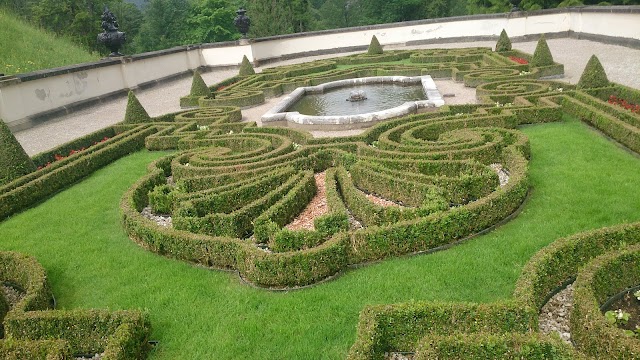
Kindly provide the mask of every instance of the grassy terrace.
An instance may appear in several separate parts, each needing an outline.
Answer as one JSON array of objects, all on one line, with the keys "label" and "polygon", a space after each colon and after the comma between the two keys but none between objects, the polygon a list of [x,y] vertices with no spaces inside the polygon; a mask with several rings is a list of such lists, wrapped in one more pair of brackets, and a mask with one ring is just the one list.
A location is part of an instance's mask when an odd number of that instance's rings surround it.
[{"label": "grassy terrace", "polygon": [[581,231],[640,219],[638,184],[640,180],[640,160],[575,119],[567,119],[561,123],[530,126],[521,129],[530,137],[532,153],[530,168],[532,187],[530,198],[517,218],[494,231],[448,250],[431,255],[397,258],[350,271],[335,280],[302,291],[270,292],[253,288],[240,282],[236,274],[208,270],[158,256],[139,247],[126,237],[119,223],[119,203],[123,193],[144,173],[147,163],[165,154],[144,151],[121,159],[47,201],[0,224],[0,250],[15,250],[34,255],[47,270],[59,309],[86,308],[149,309],[154,330],[152,338],[161,342],[149,359],[186,359],[343,358],[354,340],[358,314],[365,305],[421,300],[489,302],[510,296],[522,266],[537,250],[558,238]]},{"label": "grassy terrace", "polygon": [[70,40],[64,39],[38,29],[18,19],[17,16],[0,9],[0,43],[7,44],[0,53],[0,73],[7,75],[26,73],[37,70],[53,68],[62,66],[100,60],[100,55],[92,54],[74,44]]}]

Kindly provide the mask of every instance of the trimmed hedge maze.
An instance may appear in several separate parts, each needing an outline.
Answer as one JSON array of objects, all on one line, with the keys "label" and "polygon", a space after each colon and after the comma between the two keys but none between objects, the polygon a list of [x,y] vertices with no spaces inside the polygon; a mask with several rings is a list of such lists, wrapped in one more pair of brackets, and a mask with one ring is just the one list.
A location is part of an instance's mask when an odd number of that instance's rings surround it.
[{"label": "trimmed hedge maze", "polygon": [[[519,125],[560,121],[564,113],[576,116],[637,153],[640,149],[639,115],[606,101],[612,96],[639,103],[640,91],[615,84],[581,89],[545,78],[563,75],[562,65],[547,61],[538,67],[525,63],[534,57],[514,50],[497,53],[481,48],[447,50],[391,51],[373,55],[365,54],[269,69],[257,74],[235,77],[209,87],[210,95],[192,95],[181,98],[182,105],[202,108],[151,118],[139,109],[130,112],[129,120],[32,159],[41,169],[0,187],[2,218],[32,205],[118,157],[144,147],[150,150],[180,150],[149,165],[149,173],[133,185],[121,200],[122,222],[130,237],[144,247],[159,254],[212,268],[237,271],[244,280],[263,288],[282,289],[304,287],[331,278],[350,267],[399,255],[427,252],[445,248],[502,223],[515,213],[526,199],[529,188],[527,166],[530,155],[528,139],[517,129]],[[556,338],[537,334],[538,312],[553,291],[578,275],[575,300],[587,305],[574,309],[595,319],[592,296],[598,301],[634,281],[633,273],[606,287],[595,274],[581,284],[580,265],[605,253],[639,242],[638,223],[588,232],[559,240],[533,257],[517,283],[513,299],[490,304],[413,302],[404,304],[369,306],[361,312],[356,341],[349,352],[348,359],[383,359],[388,352],[416,352],[416,358],[523,358],[558,359],[597,356],[604,340],[619,336],[596,319],[593,324],[576,323],[576,349],[569,348]],[[256,105],[299,87],[355,77],[423,74],[456,80],[477,89],[478,104],[444,106],[434,112],[412,115],[378,124],[357,136],[316,140],[307,133],[286,128],[265,128],[241,121],[241,108]],[[291,230],[286,226],[304,210],[319,188],[313,175],[324,171],[328,212],[314,219],[314,230]],[[50,338],[26,335],[34,349],[43,347],[67,351],[68,344],[58,342],[42,343]],[[150,211],[171,217],[172,226],[161,226],[142,214]],[[5,322],[10,331],[36,332],[24,322]],[[618,339],[612,346],[634,356],[636,347]],[[368,199],[371,194],[395,203],[391,206],[381,206]],[[603,325],[602,336],[580,330]],[[61,160],[55,155],[86,147]],[[73,338],[69,344],[77,349],[86,349]],[[16,341],[5,346],[21,346]]]},{"label": "trimmed hedge maze", "polygon": [[76,355],[89,354],[102,354],[102,359],[119,360],[143,358],[149,349],[148,340],[150,325],[147,315],[138,311],[70,310],[52,310],[54,302],[44,269],[34,258],[13,252],[0,252],[0,279],[4,286],[9,286],[19,291],[21,296],[16,303],[9,306],[4,294],[0,291],[0,317],[4,319],[4,339],[0,339],[0,356],[6,360],[20,359],[41,360],[60,359],[74,359]]}]

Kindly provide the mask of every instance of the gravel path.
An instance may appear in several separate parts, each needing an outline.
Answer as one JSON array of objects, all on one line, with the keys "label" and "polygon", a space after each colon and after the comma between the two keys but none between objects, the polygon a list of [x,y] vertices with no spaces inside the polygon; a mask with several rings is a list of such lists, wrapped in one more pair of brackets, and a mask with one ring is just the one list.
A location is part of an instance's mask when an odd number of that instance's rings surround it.
[{"label": "gravel path", "polygon": [[[33,155],[97,130],[118,123],[123,119],[127,100],[125,96],[55,119],[36,127],[18,132],[16,136],[29,155]],[[565,81],[576,84],[591,54],[597,54],[611,80],[635,88],[640,88],[640,77],[628,75],[640,74],[640,62],[636,61],[640,56],[640,50],[582,40],[566,39],[551,39],[547,41],[555,60],[565,65]],[[191,77],[187,77],[137,92],[138,98],[151,115],[155,116],[180,110],[178,98],[188,93],[191,85]],[[436,81],[442,94],[449,93],[456,94],[455,98],[444,98],[449,103],[462,103],[474,100],[475,94],[458,84]],[[426,45],[409,48],[454,48],[478,46],[493,47],[496,41]],[[213,71],[202,75],[207,84],[212,84],[235,75],[238,70],[229,69]],[[259,117],[278,101],[274,98],[266,104],[243,112],[246,121],[259,121]],[[346,132],[326,131],[312,131],[313,136],[341,136],[359,134],[364,130],[350,130]],[[334,57],[339,55],[324,55],[284,61],[269,66],[283,65]],[[512,44],[514,48],[530,53],[534,52],[536,41]],[[407,49],[402,46],[388,46],[387,49]],[[262,71],[259,66],[256,71]]]}]

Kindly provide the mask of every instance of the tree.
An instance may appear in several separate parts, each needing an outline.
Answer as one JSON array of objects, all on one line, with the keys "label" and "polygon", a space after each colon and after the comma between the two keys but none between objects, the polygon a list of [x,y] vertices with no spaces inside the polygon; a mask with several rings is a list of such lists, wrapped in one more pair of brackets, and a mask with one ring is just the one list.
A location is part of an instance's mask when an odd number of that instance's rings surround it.
[{"label": "tree", "polygon": [[[103,31],[100,26],[101,22],[100,18],[105,6],[109,7],[117,17],[122,31],[127,32],[130,40],[134,36],[142,19],[140,11],[131,4],[126,4],[121,0],[39,0],[32,3],[28,19],[42,27],[59,35],[69,38],[74,42],[88,50],[106,52],[96,41],[97,34]],[[131,26],[132,31],[128,30]]]},{"label": "tree", "polygon": [[261,37],[298,32],[307,31],[310,26],[311,18],[309,12],[310,11],[309,0],[249,0],[247,7],[248,15],[252,21],[250,31],[251,37]]},{"label": "tree", "polygon": [[187,36],[187,20],[190,14],[190,9],[188,0],[149,0],[144,12],[144,22],[141,27],[139,34],[136,40],[136,50],[140,52],[150,51],[164,49],[179,45],[183,45]]},{"label": "tree", "polygon": [[233,24],[235,12],[225,0],[196,0],[193,5],[190,11],[190,15],[187,21],[188,25],[186,39],[191,43],[207,43],[232,40],[238,37],[237,32]]}]

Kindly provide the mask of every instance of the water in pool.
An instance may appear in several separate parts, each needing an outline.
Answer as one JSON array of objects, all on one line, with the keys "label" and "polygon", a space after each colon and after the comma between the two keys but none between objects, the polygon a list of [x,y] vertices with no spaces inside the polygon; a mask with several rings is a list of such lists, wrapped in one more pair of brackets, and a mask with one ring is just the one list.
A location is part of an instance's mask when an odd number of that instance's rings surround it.
[{"label": "water in pool", "polygon": [[[358,86],[352,86],[334,89],[321,94],[306,94],[290,108],[286,110],[291,112],[296,111],[304,115],[323,116],[355,115],[380,111],[392,108],[403,104],[410,101],[417,101],[426,99],[422,85],[420,83],[405,86],[394,84],[373,84]],[[347,100],[352,92],[361,90],[365,92],[367,99],[362,101],[356,101],[352,102]]]}]

